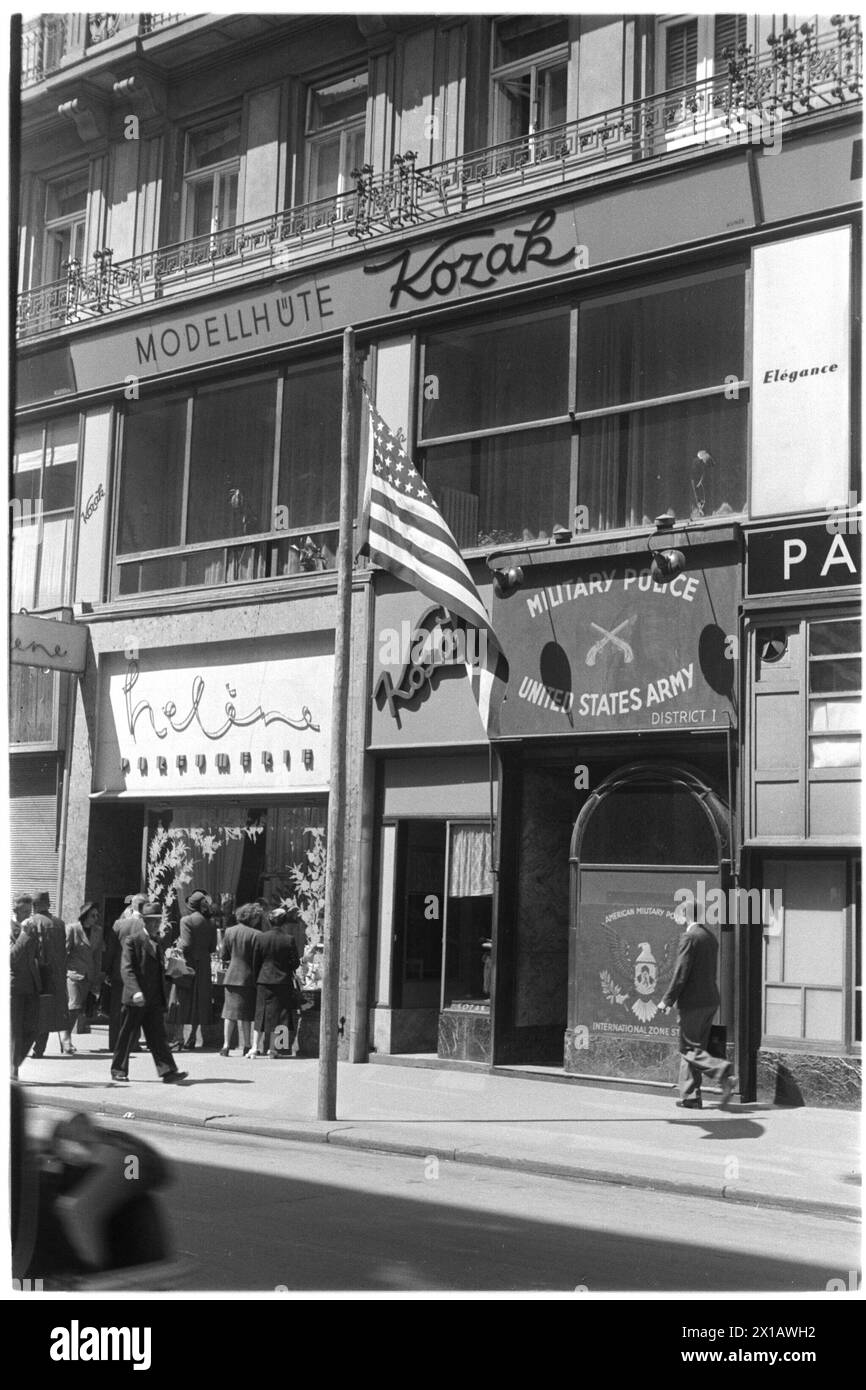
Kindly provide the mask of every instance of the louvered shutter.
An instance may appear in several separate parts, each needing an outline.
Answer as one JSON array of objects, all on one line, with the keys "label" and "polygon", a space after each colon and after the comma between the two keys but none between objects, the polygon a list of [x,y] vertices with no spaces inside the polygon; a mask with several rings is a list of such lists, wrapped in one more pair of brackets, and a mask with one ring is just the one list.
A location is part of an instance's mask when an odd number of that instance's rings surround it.
[{"label": "louvered shutter", "polygon": [[10,885],[13,895],[25,892],[48,891],[55,906],[58,864],[58,760],[54,757],[32,757],[28,755],[15,755],[11,758],[10,781]]},{"label": "louvered shutter", "polygon": [[669,89],[685,85],[694,81],[697,74],[698,46],[698,22],[696,19],[668,27],[666,33],[665,76],[665,88]]},{"label": "louvered shutter", "polygon": [[717,75],[726,76],[728,72],[727,61],[722,55],[728,49],[733,55],[738,44],[745,41],[747,37],[747,17],[743,15],[716,15],[714,23],[714,61],[713,72]]}]

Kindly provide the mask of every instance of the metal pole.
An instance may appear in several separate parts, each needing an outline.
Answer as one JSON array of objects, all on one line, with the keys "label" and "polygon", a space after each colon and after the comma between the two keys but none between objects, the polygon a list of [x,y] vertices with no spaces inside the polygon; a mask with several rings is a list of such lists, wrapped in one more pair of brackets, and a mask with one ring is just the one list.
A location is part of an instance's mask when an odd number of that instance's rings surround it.
[{"label": "metal pole", "polygon": [[350,632],[353,550],[352,544],[355,507],[355,462],[351,456],[351,426],[354,371],[354,331],[346,327],[343,337],[343,362],[340,503],[340,530],[337,560],[337,592],[327,844],[323,972],[322,987],[317,1118],[336,1120],[336,1110],[343,869],[345,841],[348,697],[350,668]]}]

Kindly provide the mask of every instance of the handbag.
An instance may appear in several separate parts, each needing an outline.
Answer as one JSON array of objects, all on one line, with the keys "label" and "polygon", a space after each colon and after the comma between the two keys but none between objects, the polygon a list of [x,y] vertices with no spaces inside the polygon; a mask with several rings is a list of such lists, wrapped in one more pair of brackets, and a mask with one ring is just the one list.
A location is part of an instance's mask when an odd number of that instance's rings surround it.
[{"label": "handbag", "polygon": [[168,948],[165,953],[164,960],[166,974],[175,984],[185,987],[191,985],[195,977],[195,970],[187,962],[180,947],[175,945]]}]

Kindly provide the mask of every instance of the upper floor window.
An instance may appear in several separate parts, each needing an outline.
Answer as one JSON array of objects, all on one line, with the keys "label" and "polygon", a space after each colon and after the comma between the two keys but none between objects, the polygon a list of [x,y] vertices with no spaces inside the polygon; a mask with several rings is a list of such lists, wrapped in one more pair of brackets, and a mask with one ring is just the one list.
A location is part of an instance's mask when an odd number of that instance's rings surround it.
[{"label": "upper floor window", "polygon": [[495,21],[493,38],[494,142],[506,142],[563,125],[567,117],[568,21],[563,17],[550,15],[539,18],[518,16]]},{"label": "upper floor window", "polygon": [[233,227],[237,217],[238,180],[240,165],[240,113],[235,114],[188,132],[186,139],[184,169],[184,202],[183,221],[185,238],[207,235]]},{"label": "upper floor window", "polygon": [[556,530],[629,528],[649,525],[665,511],[684,521],[744,511],[746,496],[748,384],[743,378],[745,342],[745,271],[734,265],[586,298],[572,308],[562,305],[515,318],[451,328],[427,336],[421,378],[436,389],[422,392],[420,446],[424,449],[425,477],[461,547],[548,539]]},{"label": "upper floor window", "polygon": [[133,404],[124,420],[117,525],[114,590],[117,595],[247,581],[334,567],[339,506],[341,367],[336,358],[289,369],[284,376],[266,375],[206,386],[191,392],[155,397]]},{"label": "upper floor window", "polygon": [[62,605],[68,600],[72,557],[72,534],[78,458],[78,416],[70,415],[33,425],[25,425],[16,434],[13,458],[12,494],[13,510],[11,608],[15,611],[25,608],[30,611],[48,609]]},{"label": "upper floor window", "polygon": [[49,282],[64,278],[70,262],[82,262],[84,255],[86,213],[89,181],[87,171],[83,170],[51,181],[46,185],[44,219],[44,281]]},{"label": "upper floor window", "polygon": [[350,191],[353,186],[352,172],[364,164],[365,127],[368,78],[365,71],[325,84],[310,87],[308,98],[306,134],[307,148],[307,174],[306,201],[313,201],[338,196]]}]

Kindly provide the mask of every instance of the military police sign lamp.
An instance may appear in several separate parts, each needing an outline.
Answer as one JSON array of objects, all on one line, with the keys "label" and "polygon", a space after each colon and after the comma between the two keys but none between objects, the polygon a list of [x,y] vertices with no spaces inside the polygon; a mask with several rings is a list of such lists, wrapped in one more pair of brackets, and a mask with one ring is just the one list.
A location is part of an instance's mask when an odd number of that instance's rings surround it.
[{"label": "military police sign lamp", "polygon": [[[651,576],[656,583],[664,583],[683,571],[686,563],[684,553],[680,550],[670,548],[660,549],[654,548],[650,537],[649,548],[651,559]],[[667,513],[655,518],[656,535],[663,535],[673,529],[675,519],[673,515]]]}]

